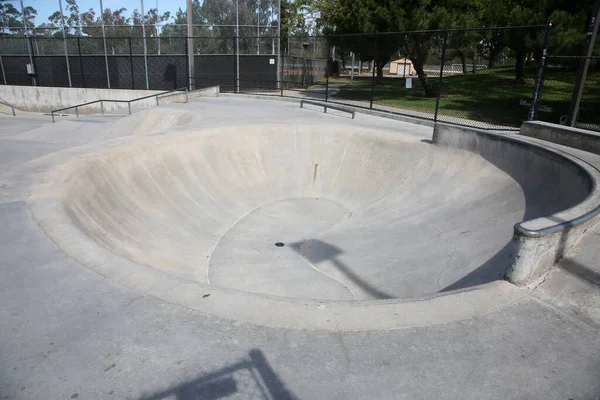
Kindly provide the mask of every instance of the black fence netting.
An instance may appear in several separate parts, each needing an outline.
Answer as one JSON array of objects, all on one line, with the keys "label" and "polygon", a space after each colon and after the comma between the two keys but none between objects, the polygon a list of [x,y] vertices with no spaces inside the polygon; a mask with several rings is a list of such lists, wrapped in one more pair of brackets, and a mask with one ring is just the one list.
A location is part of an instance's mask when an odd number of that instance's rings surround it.
[{"label": "black fence netting", "polygon": [[192,88],[219,85],[221,91],[295,97],[318,100],[418,118],[489,129],[516,130],[523,121],[534,118],[556,123],[564,123],[599,130],[600,78],[598,57],[591,57],[574,123],[568,119],[573,112],[573,92],[583,60],[579,57],[542,56],[547,54],[549,25],[471,29],[444,29],[427,31],[345,35],[280,37],[272,35],[272,31],[248,30],[236,38],[235,30],[224,27],[206,31],[209,36],[183,37],[185,29],[169,31],[157,36],[154,30],[130,29],[127,37],[115,36],[108,30],[105,38],[86,31],[86,35],[62,37],[60,30],[52,36],[20,36],[12,34],[0,36],[0,84],[100,88],[169,90],[188,85]]}]

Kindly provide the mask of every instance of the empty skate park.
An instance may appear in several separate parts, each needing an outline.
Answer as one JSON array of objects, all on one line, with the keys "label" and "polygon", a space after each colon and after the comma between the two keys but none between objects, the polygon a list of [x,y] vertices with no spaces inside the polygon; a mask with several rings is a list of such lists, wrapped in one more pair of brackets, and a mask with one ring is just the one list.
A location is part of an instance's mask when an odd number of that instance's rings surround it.
[{"label": "empty skate park", "polygon": [[[300,108],[300,99],[220,94],[217,89],[152,96],[145,103],[56,113],[54,124],[47,108],[25,111],[13,106],[1,116],[2,268],[3,338],[2,392],[17,398],[65,398],[105,398],[111,390],[117,398],[169,398],[151,395],[210,381],[211,371],[226,371],[246,354],[267,364],[266,398],[396,398],[399,392],[423,398],[594,398],[599,395],[600,313],[599,275],[600,156],[591,151],[597,144],[597,136],[542,123],[524,123],[520,133],[401,118],[348,106],[323,113],[322,102]],[[226,372],[237,376],[237,395],[246,399],[243,372]]]}]

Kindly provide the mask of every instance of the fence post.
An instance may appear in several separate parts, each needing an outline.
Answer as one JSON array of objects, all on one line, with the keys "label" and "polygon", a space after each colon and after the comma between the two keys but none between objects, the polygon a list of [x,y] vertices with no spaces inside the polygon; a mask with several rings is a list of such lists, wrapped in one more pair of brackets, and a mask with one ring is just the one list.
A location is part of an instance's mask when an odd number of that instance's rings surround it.
[{"label": "fence post", "polygon": [[441,63],[438,84],[436,99],[436,102],[434,118],[434,123],[436,123],[438,118],[439,106],[440,99],[441,95],[443,80],[443,73],[445,62],[447,46],[448,39],[449,33],[449,29],[445,27],[444,34],[443,44],[442,46]]},{"label": "fence post", "polygon": [[239,93],[240,91],[240,75],[239,54],[239,34],[236,30],[235,42],[234,47],[234,53],[235,75],[235,93]]},{"label": "fence post", "polygon": [[59,1],[59,5],[61,18],[62,22],[63,42],[66,61],[67,73],[68,77],[69,87],[72,87],[72,83],[71,78],[69,61],[67,45],[67,30],[64,17],[62,6],[62,1]]},{"label": "fence post", "polygon": [[32,77],[32,82],[34,86],[38,86],[38,84],[35,73],[37,72],[35,60],[35,55],[33,43],[33,39],[32,37],[28,37],[28,47],[30,55],[30,62],[32,65],[34,69],[34,73]]},{"label": "fence post", "polygon": [[284,95],[284,69],[285,57],[284,57],[280,55],[279,59],[280,63],[280,72],[278,78],[278,83],[277,83],[280,88],[280,96],[283,97]]},{"label": "fence post", "polygon": [[329,77],[331,70],[329,60],[327,60],[326,71],[326,81],[325,102],[328,102],[329,82]]},{"label": "fence post", "polygon": [[588,71],[590,62],[590,58],[593,54],[596,39],[600,22],[600,0],[598,0],[588,28],[586,39],[586,57],[582,61],[578,73],[575,87],[572,98],[567,121],[567,125],[571,126],[575,126],[578,118],[580,104],[584,86]]},{"label": "fence post", "polygon": [[134,74],[133,63],[132,44],[132,39],[130,36],[128,39],[129,45],[130,65],[131,73],[132,85],[132,89],[135,89]]},{"label": "fence post", "polygon": [[542,93],[543,80],[544,74],[544,70],[546,62],[548,45],[549,43],[550,31],[552,27],[551,21],[546,27],[544,44],[541,55],[536,80],[533,97],[528,116],[529,121],[535,120],[537,116]]},{"label": "fence post", "polygon": [[102,27],[102,34],[103,40],[104,54],[106,70],[107,86],[110,90],[111,87],[110,82],[110,75],[108,57],[105,26],[104,15],[104,9],[103,5],[102,0],[100,0],[100,15]]},{"label": "fence post", "polygon": [[77,41],[79,56],[79,61],[81,74],[82,84],[84,88],[86,87],[85,83],[84,70],[82,56],[80,40],[80,37],[77,37]]},{"label": "fence post", "polygon": [[234,37],[233,40],[233,57],[232,61],[233,67],[233,92],[237,94],[237,66],[235,61],[236,51],[236,37]]},{"label": "fence post", "polygon": [[0,68],[2,75],[4,85],[8,85],[7,84],[5,73],[4,67],[2,59],[2,57],[0,54]]},{"label": "fence post", "polygon": [[377,34],[375,35],[374,52],[373,58],[372,73],[371,91],[370,96],[370,109],[373,109],[374,91],[375,87],[375,83],[376,67],[377,50],[378,38]]}]

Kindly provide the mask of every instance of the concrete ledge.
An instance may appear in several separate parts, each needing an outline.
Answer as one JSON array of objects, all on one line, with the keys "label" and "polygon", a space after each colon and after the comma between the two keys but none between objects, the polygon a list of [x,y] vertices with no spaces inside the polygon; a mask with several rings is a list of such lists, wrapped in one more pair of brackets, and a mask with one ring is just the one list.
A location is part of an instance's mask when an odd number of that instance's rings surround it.
[{"label": "concrete ledge", "polygon": [[[0,102],[4,102],[19,110],[46,113],[58,109],[98,100],[130,100],[141,97],[166,92],[162,90],[134,90],[112,89],[97,89],[50,87],[22,86],[0,85]],[[194,90],[189,93],[191,98],[204,96],[213,97],[219,96],[219,86]],[[181,92],[160,96],[160,103],[167,103],[175,101],[183,101],[185,94]],[[109,112],[127,107],[126,103],[105,102],[104,111]],[[79,108],[81,114],[97,113],[101,111],[99,103]],[[150,107],[156,105],[156,98],[148,98],[131,104],[136,107]]]},{"label": "concrete ledge", "polygon": [[581,129],[539,121],[529,121],[522,124],[520,130],[521,135],[527,136],[567,146],[598,154],[600,154],[600,133],[587,130]]},{"label": "concrete ledge", "polygon": [[549,215],[517,223],[514,228],[510,264],[506,276],[512,283],[523,286],[536,284],[546,275],[556,262],[566,254],[581,238],[583,234],[600,220],[600,172],[590,165],[571,155],[539,145],[522,141],[505,135],[468,128],[442,124],[437,124],[434,128],[433,143],[440,145],[463,149],[477,153],[495,163],[515,179],[527,193],[527,184],[532,178],[528,176],[517,176],[510,166],[518,164],[527,175],[535,176],[537,171],[551,169],[554,184],[566,191],[585,191],[587,194],[584,199],[571,207]]}]

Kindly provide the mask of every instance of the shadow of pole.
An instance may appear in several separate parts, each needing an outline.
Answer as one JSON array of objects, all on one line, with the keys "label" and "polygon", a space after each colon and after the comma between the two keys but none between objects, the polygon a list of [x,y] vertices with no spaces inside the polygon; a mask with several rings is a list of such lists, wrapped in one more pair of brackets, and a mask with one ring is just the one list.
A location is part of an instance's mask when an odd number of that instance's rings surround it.
[{"label": "shadow of pole", "polygon": [[[257,349],[252,349],[246,358],[241,361],[195,379],[149,395],[141,397],[137,400],[200,400],[215,400],[229,397],[237,393],[248,397],[267,400],[299,400],[296,396],[286,388],[283,382],[272,368],[261,350]],[[244,372],[251,377],[250,382],[239,377],[235,378],[237,373],[239,375]]]},{"label": "shadow of pole", "polygon": [[[390,299],[395,298],[384,292],[379,290],[365,281],[350,268],[336,257],[344,252],[341,249],[317,239],[310,239],[309,241],[303,242],[292,243],[291,247],[310,263],[314,265],[324,261],[329,261],[353,283],[371,296],[377,299]],[[306,249],[302,248],[305,243],[309,244]]]}]

